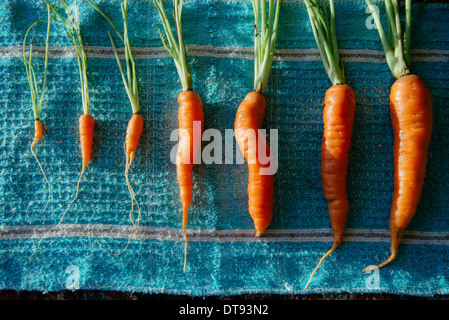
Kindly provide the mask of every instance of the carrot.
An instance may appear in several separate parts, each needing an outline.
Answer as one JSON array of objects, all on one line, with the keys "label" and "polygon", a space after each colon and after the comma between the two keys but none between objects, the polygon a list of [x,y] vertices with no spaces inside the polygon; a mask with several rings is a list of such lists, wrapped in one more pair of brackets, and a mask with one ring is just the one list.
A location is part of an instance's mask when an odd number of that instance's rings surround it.
[{"label": "carrot", "polygon": [[179,128],[181,135],[179,141],[176,159],[177,177],[182,205],[183,213],[182,223],[185,240],[187,237],[186,230],[186,226],[188,219],[188,212],[193,196],[192,171],[195,158],[199,149],[199,145],[198,141],[194,141],[194,129],[195,122],[200,124],[199,133],[203,133],[204,117],[202,103],[198,94],[193,91],[183,91],[178,96],[178,101],[179,105],[178,114]]},{"label": "carrot", "polygon": [[[63,9],[61,10],[55,5],[51,5],[48,0],[44,0],[48,7],[49,17],[54,25],[64,30],[74,45],[76,56],[78,64],[83,114],[79,117],[78,122],[79,128],[82,163],[82,169],[78,179],[75,195],[61,216],[60,221],[48,230],[40,240],[30,259],[39,247],[44,238],[54,229],[62,223],[66,213],[68,212],[71,206],[78,196],[80,183],[82,177],[85,171],[87,165],[91,158],[94,132],[95,120],[89,113],[89,94],[87,76],[87,58],[80,29],[79,16],[79,6],[77,0],[70,7],[65,0],[58,0]],[[64,11],[65,17],[59,12]]]},{"label": "carrot", "polygon": [[40,21],[37,21],[30,26],[25,34],[23,46],[23,54],[21,57],[24,61],[26,73],[30,88],[32,107],[34,115],[34,123],[35,131],[34,138],[30,147],[30,151],[38,164],[41,171],[48,186],[48,198],[45,206],[41,213],[45,212],[46,209],[51,198],[51,185],[36,154],[35,155],[34,148],[35,144],[42,138],[43,132],[43,127],[42,123],[39,119],[39,117],[43,102],[43,98],[46,90],[47,72],[48,63],[49,35],[51,23],[50,9],[47,4],[48,16],[45,55],[45,59],[44,76],[43,76],[41,92],[39,97],[35,73],[32,64],[32,54],[33,50],[32,39],[29,48],[29,58],[26,57],[26,45],[28,34],[32,29],[34,38],[34,26]]},{"label": "carrot", "polygon": [[[126,68],[126,76],[125,76],[115,44],[110,32],[108,33],[113,49],[126,92],[130,101],[133,114],[128,123],[125,141],[125,155],[126,159],[125,166],[125,178],[131,198],[131,209],[129,213],[130,220],[133,225],[133,233],[138,224],[141,216],[140,208],[133,189],[129,181],[129,171],[136,152],[141,135],[143,131],[144,123],[143,117],[140,115],[139,94],[136,67],[132,53],[132,49],[129,41],[128,30],[128,1],[126,0],[121,3],[121,10],[123,22],[123,35],[117,28],[107,15],[91,0],[87,0],[93,8],[99,12],[109,23],[124,45]],[[134,221],[133,215],[134,201],[138,209],[138,216],[136,221]]]},{"label": "carrot", "polygon": [[[65,212],[62,214],[61,223],[64,216],[68,211],[71,205],[76,199],[78,195],[80,182],[87,165],[91,158],[95,120],[89,113],[89,97],[87,73],[87,56],[85,51],[80,29],[79,18],[79,6],[76,0],[75,0],[72,8],[63,0],[59,0],[60,3],[67,17],[63,17],[59,12],[55,6],[51,6],[53,13],[52,18],[55,24],[63,29],[74,44],[77,59],[78,63],[83,113],[78,119],[79,125],[80,142],[82,161],[82,169],[77,184],[75,196],[69,204]],[[47,0],[44,1],[48,4]]]},{"label": "carrot", "polygon": [[364,272],[385,266],[396,258],[402,235],[414,216],[422,193],[428,158],[428,150],[433,128],[433,105],[431,92],[424,80],[410,71],[411,53],[411,27],[413,23],[411,9],[411,1],[407,0],[405,6],[405,28],[403,33],[399,13],[399,6],[397,2],[386,3],[387,21],[390,35],[387,39],[381,23],[378,12],[374,9],[370,0],[366,0],[374,18],[387,59],[387,63],[396,79],[390,90],[390,112],[392,123],[394,139],[394,148],[393,152],[394,164],[394,190],[390,215],[390,255],[386,260],[375,267],[371,266],[364,269]]},{"label": "carrot", "polygon": [[137,149],[137,146],[139,142],[141,135],[143,131],[144,122],[142,116],[138,113],[134,113],[128,123],[126,134],[126,138],[125,142],[126,148],[126,166],[128,169],[132,162]]},{"label": "carrot", "polygon": [[[356,97],[354,91],[346,82],[342,63],[339,55],[337,43],[335,21],[335,10],[333,0],[329,1],[330,15],[325,4],[321,6],[316,0],[305,0],[312,29],[324,67],[332,84],[325,93],[323,117],[324,128],[321,146],[321,176],[324,196],[328,202],[328,211],[333,233],[333,246],[320,259],[316,267],[312,272],[306,285],[303,290],[307,289],[314,275],[326,257],[333,253],[343,241],[343,235],[346,224],[349,207],[346,186],[349,154],[356,104]],[[324,17],[323,21],[319,20]]]},{"label": "carrot", "polygon": [[82,170],[81,175],[83,174],[87,165],[91,158],[93,141],[95,121],[93,117],[89,114],[84,114],[79,117],[79,123],[80,141],[81,145],[82,165]]},{"label": "carrot", "polygon": [[43,132],[43,127],[42,123],[39,119],[35,119],[35,132],[34,139],[31,145],[31,150],[33,150],[35,144],[41,139]]},{"label": "carrot", "polygon": [[[259,132],[264,119],[267,103],[264,93],[273,61],[278,26],[281,1],[276,1],[276,9],[274,6],[275,0],[268,1],[268,18],[267,14],[267,1],[261,0],[252,2],[255,22],[254,51],[255,56],[254,75],[254,90],[248,93],[237,109],[234,125],[234,130],[236,141],[248,164],[248,211],[253,220],[256,231],[254,236],[259,237],[269,226],[273,217],[274,189],[274,173],[270,168],[271,155],[269,146],[264,135]],[[260,148],[265,149],[269,160],[265,165],[260,160]]]},{"label": "carrot", "polygon": [[[188,240],[186,227],[188,219],[188,212],[193,196],[192,172],[193,168],[194,160],[200,147],[202,133],[204,126],[204,114],[201,100],[199,95],[193,91],[192,80],[183,37],[182,28],[182,16],[183,0],[173,0],[173,13],[177,37],[176,39],[171,29],[170,22],[166,14],[162,0],[153,0],[162,22],[165,33],[165,35],[159,30],[160,37],[163,45],[173,58],[182,86],[182,92],[178,94],[178,126],[180,134],[176,159],[176,167],[178,184],[180,189],[180,197],[182,205],[182,225],[184,236],[184,265],[183,270],[186,271],[187,253],[187,242]],[[198,132],[198,136],[194,135],[195,128]],[[194,127],[199,124],[199,128]]]},{"label": "carrot", "polygon": [[[274,175],[270,174],[260,175],[261,169],[269,166],[269,163],[265,164],[261,164],[257,155],[259,154],[257,147],[265,143],[267,154],[270,150],[264,136],[260,134],[246,134],[249,133],[257,133],[261,127],[263,122],[267,103],[265,96],[258,92],[254,91],[247,94],[245,98],[240,105],[237,111],[234,125],[235,137],[239,147],[248,163],[248,200],[249,212],[254,222],[256,233],[256,237],[259,237],[269,226],[273,217]],[[263,139],[262,143],[259,139]],[[250,149],[255,146],[253,150]]]},{"label": "carrot", "polygon": [[321,173],[324,195],[328,202],[329,214],[334,235],[334,243],[332,251],[343,241],[343,234],[347,219],[347,215],[349,210],[349,202],[347,198],[346,182],[349,154],[354,118],[355,114],[356,100],[355,94],[352,88],[346,84],[340,84],[331,86],[327,91],[325,97],[325,103],[323,115],[324,125],[323,140],[321,146]]}]

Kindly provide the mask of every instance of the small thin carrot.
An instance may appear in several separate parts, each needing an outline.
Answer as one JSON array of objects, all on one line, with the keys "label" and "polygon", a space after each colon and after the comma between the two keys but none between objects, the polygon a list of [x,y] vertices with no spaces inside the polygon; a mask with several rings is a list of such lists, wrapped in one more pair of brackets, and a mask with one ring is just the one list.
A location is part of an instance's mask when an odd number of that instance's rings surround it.
[{"label": "small thin carrot", "polygon": [[[125,144],[126,148],[126,153],[125,176],[126,182],[130,193],[131,199],[131,204],[130,219],[135,227],[139,222],[140,216],[140,210],[139,205],[135,197],[134,191],[129,181],[129,171],[134,158],[141,135],[143,131],[144,122],[142,117],[139,113],[135,113],[131,118],[128,123],[128,127],[127,127]],[[135,201],[138,209],[139,213],[136,224],[135,223],[132,215],[133,207]]]},{"label": "small thin carrot", "polygon": [[[118,29],[107,15],[91,0],[87,0],[93,8],[102,15],[111,26],[124,45],[126,72],[126,76],[123,70],[119,55],[113,39],[110,32],[108,33],[113,49],[126,92],[130,101],[133,114],[128,123],[125,142],[125,154],[126,158],[125,169],[125,179],[130,193],[131,201],[130,219],[134,227],[137,226],[140,218],[140,209],[133,189],[129,181],[129,172],[141,135],[143,131],[144,121],[140,114],[139,95],[136,67],[133,56],[128,34],[128,1],[124,0],[120,5],[123,22],[123,35]],[[133,212],[134,201],[139,210],[138,217],[134,223]]]},{"label": "small thin carrot", "polygon": [[333,0],[329,0],[329,15],[325,2],[322,6],[315,0],[305,0],[312,30],[327,74],[332,84],[325,94],[323,116],[324,128],[321,146],[321,176],[324,196],[328,202],[328,212],[333,232],[333,245],[320,259],[317,265],[312,272],[306,285],[303,290],[306,290],[325,258],[334,252],[343,241],[343,235],[347,220],[349,205],[346,186],[347,178],[349,155],[356,105],[356,97],[354,91],[346,82],[337,44],[336,29],[336,18]]},{"label": "small thin carrot", "polygon": [[79,5],[77,0],[70,7],[65,0],[59,0],[62,10],[55,5],[50,4],[47,0],[43,0],[47,5],[49,13],[49,20],[52,19],[52,24],[62,29],[70,39],[75,47],[75,51],[78,64],[80,85],[83,113],[78,120],[80,139],[82,162],[82,169],[77,183],[75,195],[61,216],[59,222],[48,230],[40,240],[38,244],[30,258],[33,256],[43,240],[51,231],[59,226],[73,203],[78,197],[80,182],[87,165],[91,158],[94,132],[95,120],[89,113],[89,95],[87,73],[87,58],[81,34],[79,19]]},{"label": "small thin carrot", "polygon": [[79,123],[80,141],[81,145],[82,165],[82,170],[81,175],[82,175],[87,165],[91,158],[93,142],[94,132],[95,121],[93,117],[89,114],[84,114],[79,117]]},{"label": "small thin carrot", "polygon": [[144,122],[142,116],[138,113],[134,113],[128,123],[126,134],[125,144],[126,148],[126,168],[130,166],[134,158],[141,135],[143,131]]},{"label": "small thin carrot", "polygon": [[30,88],[32,106],[34,115],[34,124],[35,130],[34,139],[30,147],[30,151],[38,164],[41,171],[48,186],[48,198],[45,206],[41,213],[44,213],[51,199],[51,185],[39,160],[34,151],[35,144],[42,138],[43,132],[43,127],[42,123],[39,119],[40,112],[43,104],[43,99],[46,89],[48,62],[49,36],[51,24],[50,9],[47,4],[48,15],[46,43],[45,51],[44,76],[43,76],[41,92],[39,97],[37,84],[36,81],[36,77],[32,63],[32,56],[33,48],[32,39],[29,48],[29,58],[26,57],[26,45],[28,34],[32,29],[34,38],[34,27],[39,21],[34,22],[27,31],[24,38],[23,47],[23,55],[21,56],[25,64],[25,68]]},{"label": "small thin carrot", "polygon": [[[170,22],[166,14],[162,0],[153,0],[162,22],[165,33],[165,36],[159,29],[159,33],[164,47],[174,59],[176,68],[182,85],[183,90],[178,96],[178,127],[180,134],[176,159],[177,178],[180,191],[180,196],[182,204],[182,225],[184,236],[184,265],[183,270],[186,271],[187,255],[187,244],[188,240],[186,227],[188,219],[188,212],[193,196],[192,172],[193,168],[194,160],[200,147],[202,134],[204,125],[204,116],[202,103],[198,94],[193,91],[192,80],[182,30],[182,16],[183,0],[173,0],[173,14],[177,36],[177,40],[171,29]],[[197,136],[193,133],[197,129]],[[198,128],[194,127],[198,124]]]},{"label": "small thin carrot", "polygon": [[78,179],[75,196],[74,197],[62,215],[60,221],[57,225],[58,225],[62,222],[65,215],[68,211],[73,203],[77,199],[79,192],[79,188],[81,179],[84,173],[88,163],[91,159],[92,150],[94,133],[95,121],[91,115],[87,114],[82,114],[79,118],[79,128],[80,144],[82,160],[82,169]]},{"label": "small thin carrot", "polygon": [[366,0],[375,21],[386,57],[387,63],[393,75],[396,80],[390,90],[390,112],[392,123],[394,139],[394,148],[393,152],[394,164],[394,190],[389,223],[391,241],[390,246],[391,254],[386,260],[376,266],[366,267],[363,272],[370,271],[387,265],[396,258],[403,233],[416,213],[417,207],[420,200],[426,172],[428,159],[428,150],[431,139],[433,127],[433,104],[431,92],[423,79],[417,75],[411,73],[410,69],[411,61],[411,28],[417,15],[425,4],[424,1],[412,19],[412,0],[405,1],[405,27],[403,31],[399,12],[400,8],[397,2],[386,3],[387,17],[387,25],[389,32],[387,38],[380,20],[379,13],[375,10],[371,0]]}]

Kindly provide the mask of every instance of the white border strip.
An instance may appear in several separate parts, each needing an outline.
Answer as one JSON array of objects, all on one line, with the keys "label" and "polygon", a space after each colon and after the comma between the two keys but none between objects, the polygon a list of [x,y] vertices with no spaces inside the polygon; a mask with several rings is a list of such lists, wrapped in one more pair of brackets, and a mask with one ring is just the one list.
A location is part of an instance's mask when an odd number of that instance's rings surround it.
[{"label": "white border strip", "polygon": [[[202,57],[225,58],[253,59],[253,47],[217,47],[209,45],[205,46],[195,45],[188,45],[187,50],[188,54],[192,56]],[[342,49],[340,51],[343,61],[358,62],[385,63],[385,57],[383,51],[360,49],[348,50]],[[320,61],[320,56],[317,49],[280,49],[276,51],[275,60],[280,61]],[[444,62],[449,61],[449,50],[416,49],[412,51],[412,60],[416,61],[439,62]],[[170,57],[169,53],[162,47],[135,47],[133,50],[133,59],[157,59]],[[75,58],[75,52],[74,47],[70,46],[51,46],[49,49],[49,58],[57,59],[62,58]],[[86,50],[87,55],[92,58],[115,59],[114,53],[111,47],[88,46]],[[0,48],[0,58],[19,58],[23,50],[23,46],[4,46]],[[35,57],[43,57],[45,52],[45,46],[33,46]],[[119,56],[124,58],[123,48],[118,48]]]},{"label": "white border strip", "polygon": [[[0,228],[0,240],[40,239],[45,238],[72,238],[76,237],[87,238],[101,238],[141,240],[184,241],[183,231],[179,229],[140,226],[134,229],[130,226],[120,225],[94,224],[61,224],[63,225],[35,226],[4,226]],[[216,242],[293,242],[297,243],[304,242],[332,242],[332,229],[306,229],[266,230],[263,236],[256,238],[253,230],[191,230],[187,230],[189,241]],[[401,242],[411,244],[442,245],[449,245],[449,232],[428,232],[406,231]],[[389,230],[345,229],[345,241],[356,242],[390,242]]]}]

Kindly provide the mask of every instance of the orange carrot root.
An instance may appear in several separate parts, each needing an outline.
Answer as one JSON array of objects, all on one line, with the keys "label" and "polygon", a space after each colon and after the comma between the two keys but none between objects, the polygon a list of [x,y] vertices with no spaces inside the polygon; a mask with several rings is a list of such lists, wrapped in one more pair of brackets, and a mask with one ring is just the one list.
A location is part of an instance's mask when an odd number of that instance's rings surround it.
[{"label": "orange carrot root", "polygon": [[[128,188],[130,194],[131,202],[131,209],[129,214],[130,220],[133,225],[133,230],[138,225],[140,218],[141,214],[139,206],[133,189],[129,181],[129,172],[137,147],[139,141],[142,133],[144,124],[143,119],[141,115],[135,112],[128,123],[125,142],[126,148],[126,156],[125,177]],[[133,211],[134,201],[138,209],[138,216],[135,222],[133,216]]]},{"label": "orange carrot root", "polygon": [[143,130],[144,123],[143,119],[141,115],[135,112],[128,123],[126,135],[126,156],[129,160],[129,165],[131,165],[135,153]]},{"label": "orange carrot root", "polygon": [[[204,117],[202,103],[199,95],[192,91],[183,91],[178,96],[179,109],[178,110],[178,116],[180,135],[176,160],[177,174],[177,178],[180,190],[180,195],[183,213],[182,220],[182,224],[185,242],[184,257],[184,273],[186,268],[187,254],[187,235],[186,226],[188,219],[188,212],[193,196],[192,170],[194,160],[200,147],[201,140],[204,124]],[[200,123],[199,134],[199,141],[194,141],[194,122]]]},{"label": "orange carrot root", "polygon": [[259,141],[266,138],[257,132],[261,127],[264,119],[267,102],[264,95],[255,91],[247,94],[237,110],[234,127],[236,141],[248,164],[248,207],[251,218],[252,217],[256,231],[255,236],[258,237],[267,229],[271,222],[273,216],[274,174],[261,175],[261,169],[265,167],[268,168],[271,163],[261,164],[258,158],[258,146],[264,142],[267,154],[271,153],[267,141]]},{"label": "orange carrot root", "polygon": [[324,127],[323,138],[321,145],[321,175],[323,186],[324,195],[328,202],[328,209],[334,236],[334,242],[332,248],[322,256],[317,265],[310,276],[309,280],[303,290],[306,290],[316,272],[321,265],[324,259],[337,249],[343,240],[343,234],[347,219],[347,215],[349,210],[349,203],[347,198],[346,181],[350,147],[356,106],[356,97],[352,88],[345,84],[331,86],[326,92],[323,116]]},{"label": "orange carrot root", "polygon": [[[433,124],[433,105],[431,92],[422,78],[416,75],[408,74],[395,81],[391,88],[390,95],[390,111],[392,122],[394,138],[394,148],[393,152],[394,164],[394,189],[390,220],[391,256],[376,267],[380,268],[388,264],[396,258],[399,244],[404,231],[414,217],[421,195],[428,158],[428,149],[431,139]],[[375,267],[363,269],[364,272]]]},{"label": "orange carrot root", "polygon": [[80,115],[79,122],[80,136],[81,148],[83,168],[82,170],[83,172],[88,163],[91,158],[94,131],[95,121],[91,115],[87,114]]}]

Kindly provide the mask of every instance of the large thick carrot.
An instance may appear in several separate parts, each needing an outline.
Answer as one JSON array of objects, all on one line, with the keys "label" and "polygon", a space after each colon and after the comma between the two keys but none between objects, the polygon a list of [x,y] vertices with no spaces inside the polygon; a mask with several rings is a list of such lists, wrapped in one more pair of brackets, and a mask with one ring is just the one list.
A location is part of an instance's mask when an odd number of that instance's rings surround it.
[{"label": "large thick carrot", "polygon": [[[254,51],[255,60],[254,69],[254,90],[248,93],[237,109],[234,125],[234,130],[236,141],[248,164],[248,209],[256,230],[255,236],[259,237],[269,226],[273,217],[274,189],[274,174],[270,149],[265,137],[259,130],[262,125],[266,111],[267,103],[264,93],[268,80],[273,60],[279,20],[279,13],[281,4],[280,0],[276,1],[276,9],[274,6],[275,0],[268,0],[268,18],[267,14],[267,2],[263,0],[256,0],[252,2],[255,22]],[[260,160],[260,155],[265,150],[264,161]]]},{"label": "large thick carrot", "polygon": [[47,77],[49,43],[49,36],[51,24],[51,14],[49,6],[47,5],[48,16],[47,29],[45,53],[44,72],[42,83],[41,91],[39,96],[38,87],[36,80],[36,75],[32,63],[33,46],[32,41],[30,42],[28,55],[26,52],[27,36],[32,29],[34,33],[34,27],[39,21],[34,22],[28,29],[25,35],[23,45],[23,54],[21,57],[24,61],[27,78],[30,88],[31,100],[34,117],[34,123],[35,131],[33,140],[30,147],[30,151],[34,157],[43,175],[48,187],[48,198],[45,206],[41,213],[45,212],[46,209],[51,198],[51,185],[37,156],[34,151],[34,147],[38,141],[42,138],[43,132],[43,127],[42,123],[39,119],[39,117],[43,102],[43,98],[45,94]]},{"label": "large thick carrot", "polygon": [[267,229],[271,222],[273,216],[274,178],[274,174],[261,174],[263,168],[269,169],[271,163],[261,164],[258,156],[259,152],[258,148],[265,145],[266,152],[269,156],[270,151],[264,135],[257,133],[261,127],[263,122],[267,104],[266,97],[262,94],[255,91],[247,94],[247,95],[238,108],[235,119],[234,128],[236,141],[245,158],[248,163],[248,200],[249,212],[254,222],[257,238]]},{"label": "large thick carrot", "polygon": [[188,239],[187,235],[186,226],[188,219],[188,212],[193,196],[193,184],[192,173],[194,160],[200,147],[202,134],[204,125],[204,114],[201,100],[198,94],[193,91],[192,80],[182,30],[182,16],[183,0],[173,0],[173,13],[177,37],[176,39],[171,29],[170,22],[166,14],[162,0],[153,0],[162,22],[165,33],[165,36],[159,29],[159,33],[164,47],[174,59],[175,64],[182,86],[183,90],[178,96],[178,119],[179,139],[176,160],[177,179],[180,190],[180,195],[182,206],[182,225],[184,236],[184,273],[186,269],[187,255],[187,243]]},{"label": "large thick carrot", "polygon": [[[326,5],[320,6],[318,2],[313,0],[305,0],[312,29],[324,66],[332,85],[325,93],[323,117],[324,128],[321,146],[321,177],[324,196],[328,202],[328,212],[333,232],[333,246],[320,259],[317,265],[311,274],[304,290],[308,287],[314,275],[326,257],[333,253],[342,242],[349,209],[349,204],[346,187],[350,146],[356,105],[356,97],[354,91],[346,82],[342,64],[338,50],[335,24],[336,20],[333,0],[329,1],[330,14],[328,15]],[[320,21],[320,17],[325,17],[324,24]]]},{"label": "large thick carrot", "polygon": [[334,235],[334,248],[338,246],[343,240],[343,234],[347,219],[347,215],[349,210],[349,203],[346,190],[346,181],[350,146],[354,120],[356,103],[356,97],[352,88],[344,83],[330,87],[326,92],[323,116],[324,125],[323,140],[321,146],[321,173],[324,195],[328,202],[329,214]]},{"label": "large thick carrot", "polygon": [[433,105],[431,92],[424,80],[410,71],[411,57],[411,27],[414,20],[411,13],[412,5],[411,0],[407,0],[405,4],[406,15],[404,33],[402,29],[399,13],[399,4],[395,1],[385,1],[385,8],[387,12],[387,24],[390,36],[387,38],[383,28],[377,11],[370,0],[366,0],[374,18],[385,53],[387,62],[396,80],[390,89],[390,113],[392,122],[394,138],[394,190],[389,223],[391,244],[390,248],[391,254],[385,261],[377,265],[365,268],[362,272],[385,266],[396,258],[402,235],[414,216],[420,199],[425,177],[428,158],[428,149],[431,139],[433,127]]},{"label": "large thick carrot", "polygon": [[[433,107],[431,91],[422,78],[412,73],[401,77],[392,85],[390,93],[390,111],[394,136],[394,148],[393,152],[394,162],[394,190],[389,224],[391,243],[390,247],[391,253],[390,257],[376,267],[381,268],[396,258],[402,235],[414,216],[420,199],[425,177],[428,158],[428,149],[431,139],[433,127]],[[372,270],[373,266],[364,270]]]}]

